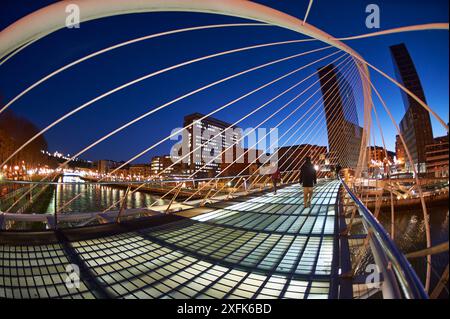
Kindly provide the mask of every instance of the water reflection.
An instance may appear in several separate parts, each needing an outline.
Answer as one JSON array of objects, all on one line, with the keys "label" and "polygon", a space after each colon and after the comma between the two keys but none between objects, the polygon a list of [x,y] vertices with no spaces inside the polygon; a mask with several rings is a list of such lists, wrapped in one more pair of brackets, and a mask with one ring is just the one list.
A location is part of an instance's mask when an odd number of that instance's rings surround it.
[{"label": "water reflection", "polygon": [[[110,186],[86,183],[84,180],[77,176],[62,176],[58,181],[62,183],[78,183],[76,184],[58,184],[56,188],[56,195],[54,192],[46,211],[48,213],[54,213],[55,209],[64,212],[88,212],[101,211],[108,208],[115,203],[123,198],[126,190]],[[138,191],[133,193],[129,192],[126,198],[126,208],[137,208],[150,207],[155,201],[157,206],[166,202],[155,195],[147,193]],[[118,209],[121,204],[117,204],[114,208]],[[69,203],[68,202],[78,195],[76,199]]]},{"label": "water reflection", "polygon": [[[396,211],[395,220],[395,242],[402,252],[407,253],[419,250],[426,248],[426,240],[425,225],[422,209],[410,210]],[[432,246],[449,241],[449,210],[448,206],[428,207],[430,225]],[[432,275],[431,288],[439,281],[439,277],[442,273],[449,262],[449,256],[447,251],[443,253],[432,256]],[[426,258],[410,259],[410,261],[413,267],[421,278],[424,280],[426,273]],[[381,213],[379,219],[381,223],[386,229],[390,230],[391,225],[389,212]]]}]

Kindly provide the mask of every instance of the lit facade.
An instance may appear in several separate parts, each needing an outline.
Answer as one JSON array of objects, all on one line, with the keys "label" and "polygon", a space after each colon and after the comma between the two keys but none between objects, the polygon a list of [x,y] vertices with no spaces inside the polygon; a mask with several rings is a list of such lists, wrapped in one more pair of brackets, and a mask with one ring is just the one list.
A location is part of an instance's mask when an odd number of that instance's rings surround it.
[{"label": "lit facade", "polygon": [[426,146],[426,163],[427,171],[431,176],[438,177],[449,177],[449,140],[448,135],[446,136],[438,137],[434,139],[434,143],[430,144]]},{"label": "lit facade", "polygon": [[151,174],[153,175],[166,176],[174,174],[179,174],[181,171],[181,164],[177,163],[175,165],[170,155],[164,155],[162,156],[156,156],[152,158],[151,165]]},{"label": "lit facade", "polygon": [[[187,163],[184,163],[184,169],[185,173],[190,174],[196,173],[197,176],[213,176],[221,172],[221,168],[222,156],[218,155],[226,149],[237,143],[240,135],[235,131],[236,127],[233,127],[229,124],[220,120],[210,117],[202,119],[205,115],[198,113],[188,115],[184,117],[184,126],[188,132],[189,152],[193,152],[189,156]],[[213,160],[216,156],[217,160]]]},{"label": "lit facade", "polygon": [[[426,168],[425,164],[426,160],[426,145],[433,144],[433,138],[432,129],[429,112],[422,107],[418,102],[401,90],[406,113],[400,122],[400,130],[404,138],[407,147],[418,172],[423,173]],[[413,93],[419,98],[426,103],[425,95],[417,72],[411,57],[404,43],[392,46],[390,48],[397,79],[403,86]],[[404,166],[409,167],[409,163],[406,161]]]},{"label": "lit facade", "polygon": [[133,164],[129,166],[129,174],[133,177],[142,177],[146,178],[150,176],[151,174],[151,165],[149,164]]},{"label": "lit facade", "polygon": [[120,165],[124,163],[125,162],[119,162],[111,160],[100,160],[96,162],[95,161],[95,166],[99,174],[106,174],[120,166]]},{"label": "lit facade", "polygon": [[396,161],[397,169],[403,170],[405,168],[405,164],[408,159],[407,158],[405,149],[403,144],[401,140],[399,135],[396,135],[395,146]]},{"label": "lit facade", "polygon": [[[235,145],[232,149],[233,151],[233,157],[230,159],[232,163],[229,162],[225,157],[225,152],[222,156],[222,161],[220,164],[221,176],[231,176],[246,175],[250,175],[257,171],[261,165],[263,151],[255,149],[242,149],[238,152]],[[270,156],[270,154],[265,154],[268,159]]]},{"label": "lit facade", "polygon": [[286,146],[278,148],[278,163],[280,171],[299,169],[303,164],[306,157],[310,158],[313,164],[321,166],[325,164],[325,160],[327,152],[327,147],[323,146],[307,144],[302,144],[300,145]]},{"label": "lit facade", "polygon": [[[335,66],[331,64],[318,70],[324,104],[327,127],[328,141],[330,157],[330,165],[335,165],[339,164],[343,167],[355,168],[358,162],[362,135],[362,129],[359,125],[357,111],[352,87],[339,72],[335,70]],[[338,94],[335,93],[338,87]]]}]

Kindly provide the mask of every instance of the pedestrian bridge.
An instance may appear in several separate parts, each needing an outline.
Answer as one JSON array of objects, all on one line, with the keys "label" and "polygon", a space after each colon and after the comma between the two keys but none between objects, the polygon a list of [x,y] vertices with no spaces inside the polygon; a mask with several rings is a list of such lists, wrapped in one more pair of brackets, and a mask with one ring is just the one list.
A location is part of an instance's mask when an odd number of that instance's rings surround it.
[{"label": "pedestrian bridge", "polygon": [[[351,282],[342,275],[350,263],[349,250],[342,247],[343,239],[348,243],[347,236],[340,236],[339,209],[341,202],[339,194],[343,191],[338,180],[320,182],[315,188],[311,208],[304,208],[302,190],[298,184],[289,185],[279,190],[276,195],[271,192],[264,192],[170,214],[163,214],[142,218],[135,221],[43,232],[23,233],[10,231],[1,233],[0,297],[5,298],[232,298],[343,298],[362,297],[353,295]],[[79,279],[79,287],[67,284],[70,278]],[[79,269],[77,276],[69,265],[76,265]]]},{"label": "pedestrian bridge", "polygon": [[[415,94],[353,50],[345,41],[420,30],[448,30],[448,22],[414,25],[338,38],[305,22],[313,1],[310,1],[303,20],[251,1],[231,0],[205,1],[154,0],[102,1],[85,0],[74,2],[82,14],[80,23],[125,14],[160,12],[185,12],[223,15],[245,20],[233,23],[192,26],[162,31],[113,44],[70,60],[23,89],[0,107],[0,114],[37,87],[61,73],[106,53],[142,42],[189,32],[197,32],[202,43],[201,30],[232,30],[236,28],[276,28],[293,32],[291,40],[250,44],[174,62],[169,60],[166,67],[129,78],[95,97],[90,97],[66,113],[50,120],[41,130],[10,149],[0,161],[0,166],[5,172],[7,188],[0,200],[0,297],[16,298],[366,298],[374,295],[386,298],[427,298],[431,277],[431,255],[437,250],[432,245],[427,207],[418,174],[414,177],[415,189],[397,185],[407,193],[417,189],[423,213],[427,249],[414,255],[427,258],[425,289],[404,255],[394,245],[394,222],[390,236],[376,219],[385,196],[391,208],[391,219],[395,216],[395,188],[384,189],[373,198],[374,214],[361,201],[375,191],[367,181],[370,171],[367,148],[377,139],[383,142],[384,157],[388,158],[383,132],[372,96],[381,103],[378,107],[393,124],[406,153],[406,160],[414,170],[415,165],[398,125],[372,79],[371,72],[376,72],[424,108],[448,131],[448,125],[435,111]],[[189,170],[186,178],[167,180],[164,173],[222,136],[224,129],[189,150],[169,166],[142,181],[125,175],[118,182],[127,189],[126,194],[100,212],[64,211],[66,206],[88,194],[91,188],[77,189],[59,208],[55,200],[54,213],[28,214],[25,209],[49,188],[61,185],[57,180],[60,173],[73,160],[122,131],[164,109],[170,110],[182,101],[239,77],[247,88],[237,96],[230,90],[226,100],[206,111],[196,122],[202,122],[222,111],[237,115],[226,129],[241,126],[246,122],[254,127],[226,148],[201,161],[201,167]],[[136,102],[143,113],[134,118],[127,119],[127,108],[123,110],[126,121],[106,134],[91,141],[54,170],[39,177],[39,182],[18,175],[20,168],[14,164],[29,144],[69,118],[104,99],[144,81],[214,60],[223,63],[219,58],[269,49],[276,54],[276,49],[302,43],[300,49],[292,47],[292,55],[280,55],[277,59],[260,61],[226,74],[217,74],[217,80],[182,89],[180,96],[164,99],[149,107],[143,100]],[[203,178],[202,173],[215,161],[258,129],[266,127],[284,131],[267,149],[286,148],[286,152],[275,161],[287,163],[283,169],[282,187],[276,195],[269,192],[270,180],[268,174],[250,170],[251,162],[244,168],[236,165],[245,154],[240,155],[212,178]],[[17,55],[48,35],[66,28],[66,1],[52,4],[18,20],[0,32],[0,66],[14,62]],[[322,176],[331,177],[336,164],[347,169],[346,179],[355,183],[349,186],[341,180],[323,180],[315,188],[312,206],[305,210],[300,186],[296,183],[304,158],[325,142],[329,149],[315,161],[323,168]],[[120,170],[194,125],[193,122],[156,140],[107,173],[93,172],[96,184],[115,182]],[[173,197],[162,207],[126,208],[127,194],[156,185],[162,199]],[[294,66],[286,74],[270,74],[270,81],[254,84],[243,76],[273,72],[269,67],[290,61]],[[266,88],[274,91],[255,105],[243,99],[263,93]],[[45,225],[46,230],[22,231],[10,227],[25,225]],[[257,159],[262,167],[273,163],[275,152],[261,161],[264,151]],[[366,264],[375,266],[371,284],[367,284]],[[448,278],[448,268],[438,285],[442,291]],[[293,85],[283,82],[294,75],[299,81]],[[246,104],[241,113],[234,111],[241,101]],[[245,153],[252,149],[259,149],[257,143],[250,143]],[[180,53],[184,50],[178,41],[172,44]],[[296,153],[294,146],[304,146],[305,152]],[[357,153],[350,155],[344,145]],[[271,85],[280,85],[280,93]],[[268,133],[257,140],[268,139]]]}]

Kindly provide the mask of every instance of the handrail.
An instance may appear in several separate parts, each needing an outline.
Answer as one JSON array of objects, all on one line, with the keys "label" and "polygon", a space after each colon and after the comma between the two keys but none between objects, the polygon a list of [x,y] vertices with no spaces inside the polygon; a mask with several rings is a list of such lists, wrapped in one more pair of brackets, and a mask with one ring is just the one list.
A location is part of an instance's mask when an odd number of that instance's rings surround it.
[{"label": "handrail", "polygon": [[[121,210],[112,210],[108,212],[101,211],[93,212],[73,212],[69,214],[58,214],[58,220],[62,222],[71,222],[85,220],[91,220],[99,216],[110,215],[112,220],[116,220],[121,215],[129,217],[143,212],[150,213],[156,213],[162,211],[156,207],[154,209],[140,208],[131,208],[121,213]],[[3,212],[0,209],[0,233],[3,229],[3,226],[6,221],[35,222],[51,223],[56,224],[54,221],[56,215],[52,213],[32,213],[22,214]],[[200,204],[196,200],[186,203],[187,206],[196,207]],[[173,202],[174,197],[168,205],[162,205],[167,214],[167,212]],[[239,195],[248,195],[248,190]],[[177,195],[182,188],[178,188]],[[69,183],[60,183],[64,185]],[[224,177],[228,179],[232,177]],[[258,192],[255,188],[254,192]]]},{"label": "handrail", "polygon": [[[269,174],[255,174],[251,175],[247,175],[225,176],[220,177],[200,178],[192,178],[178,179],[156,180],[138,180],[124,181],[108,180],[100,182],[101,181],[86,181],[82,183],[80,182],[66,182],[44,181],[13,180],[7,179],[0,180],[0,183],[23,184],[38,184],[61,185],[67,185],[90,184],[104,185],[139,184],[157,184],[172,183],[193,182],[219,180],[233,179],[237,177],[249,177],[271,175]],[[289,173],[299,170],[281,171],[280,174]],[[83,175],[78,177],[83,178]]]},{"label": "handrail", "polygon": [[[363,219],[363,223],[367,231],[375,261],[382,271],[384,276],[385,283],[389,285],[383,294],[387,293],[389,298],[400,298],[405,297],[409,299],[428,299],[428,295],[425,291],[422,283],[403,253],[398,248],[384,228],[377,220],[374,216],[341,178],[339,178],[341,183],[346,191],[358,208],[358,210]],[[398,288],[403,292],[403,296],[398,292]]]}]

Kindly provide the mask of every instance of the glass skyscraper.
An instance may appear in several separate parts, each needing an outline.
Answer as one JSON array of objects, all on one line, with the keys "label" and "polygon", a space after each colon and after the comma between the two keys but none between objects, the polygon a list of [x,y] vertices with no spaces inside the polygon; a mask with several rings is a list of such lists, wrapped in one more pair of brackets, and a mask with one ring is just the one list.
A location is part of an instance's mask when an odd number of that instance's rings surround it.
[{"label": "glass skyscraper", "polygon": [[340,72],[336,71],[335,67],[332,63],[318,70],[325,111],[325,115],[327,126],[328,141],[330,156],[330,164],[333,165],[339,164],[343,167],[356,168],[358,162],[362,135],[362,129],[359,125],[355,99],[352,87]]},{"label": "glass skyscraper", "polygon": [[[403,100],[405,109],[405,114],[400,123],[400,128],[401,132],[404,137],[406,145],[417,168],[418,172],[424,172],[426,159],[426,146],[433,143],[433,138],[432,129],[429,112],[422,107],[418,102],[401,90]],[[390,47],[391,54],[397,79],[402,85],[413,93],[419,98],[426,103],[426,99],[424,93],[419,77],[411,57],[404,43],[396,45]],[[408,161],[406,161],[407,167],[409,167]]]}]

